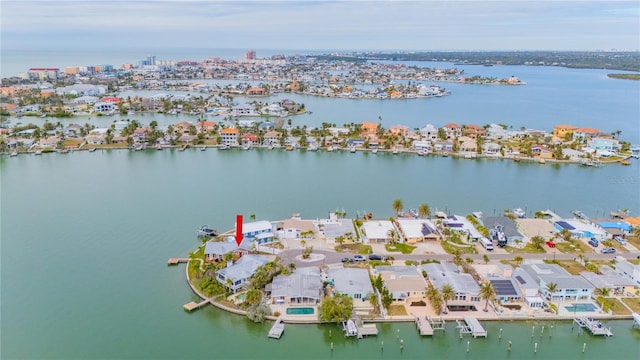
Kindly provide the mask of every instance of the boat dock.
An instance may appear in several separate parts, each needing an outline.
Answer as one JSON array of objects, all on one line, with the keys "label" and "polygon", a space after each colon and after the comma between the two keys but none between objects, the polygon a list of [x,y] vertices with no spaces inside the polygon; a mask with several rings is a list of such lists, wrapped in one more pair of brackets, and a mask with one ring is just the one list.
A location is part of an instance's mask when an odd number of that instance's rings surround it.
[{"label": "boat dock", "polygon": [[168,261],[168,265],[176,265],[180,263],[185,263],[189,261],[189,258],[170,258]]},{"label": "boat dock", "polygon": [[284,331],[284,324],[282,321],[282,316],[280,316],[275,322],[269,331],[268,336],[270,338],[272,338],[279,339],[282,335]]},{"label": "boat dock", "polygon": [[194,302],[190,302],[184,305],[184,309],[190,312],[210,303],[215,298],[208,298],[210,299],[206,299],[198,303]]},{"label": "boat dock", "polygon": [[605,336],[611,336],[613,335],[609,328],[605,327],[601,322],[592,318],[584,317],[574,318],[574,323],[579,325],[582,328],[586,328],[592,335]]},{"label": "boat dock", "polygon": [[416,324],[417,328],[419,331],[420,335],[426,336],[429,335],[433,335],[434,331],[430,323],[427,318],[422,318],[418,316],[416,316]]},{"label": "boat dock", "polygon": [[464,317],[464,320],[456,320],[457,324],[457,328],[460,329],[460,333],[465,334],[471,334],[474,338],[481,337],[487,337],[487,331],[483,327],[479,321],[474,317]]},{"label": "boat dock", "polygon": [[359,339],[361,339],[365,336],[376,335],[378,334],[378,330],[376,324],[362,324],[361,322],[358,327],[358,322],[352,318],[347,321],[342,323],[344,332],[347,337],[355,336]]}]

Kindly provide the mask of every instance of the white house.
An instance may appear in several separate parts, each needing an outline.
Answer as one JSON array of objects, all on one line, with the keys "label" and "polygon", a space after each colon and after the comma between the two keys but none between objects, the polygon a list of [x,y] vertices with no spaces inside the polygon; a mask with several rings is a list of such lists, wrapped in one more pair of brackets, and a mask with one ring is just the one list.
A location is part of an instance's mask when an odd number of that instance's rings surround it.
[{"label": "white house", "polygon": [[364,222],[362,226],[363,238],[366,239],[362,242],[369,243],[385,243],[389,241],[392,237],[392,233],[395,232],[399,239],[399,234],[392,222],[388,220],[384,220],[378,221],[373,220]]}]

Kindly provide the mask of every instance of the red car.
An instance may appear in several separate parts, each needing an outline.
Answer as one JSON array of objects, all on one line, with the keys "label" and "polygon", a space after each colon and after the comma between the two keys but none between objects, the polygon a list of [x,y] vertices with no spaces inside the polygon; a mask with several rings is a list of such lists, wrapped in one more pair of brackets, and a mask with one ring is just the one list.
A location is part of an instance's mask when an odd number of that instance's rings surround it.
[{"label": "red car", "polygon": [[550,240],[546,242],[546,245],[551,248],[554,248],[555,247],[555,243],[552,241]]}]

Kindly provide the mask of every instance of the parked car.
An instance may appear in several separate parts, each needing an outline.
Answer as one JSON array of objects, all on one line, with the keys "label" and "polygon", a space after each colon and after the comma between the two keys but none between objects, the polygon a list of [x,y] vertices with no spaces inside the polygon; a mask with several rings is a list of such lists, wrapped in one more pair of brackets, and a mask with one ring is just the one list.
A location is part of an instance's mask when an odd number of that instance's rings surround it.
[{"label": "parked car", "polygon": [[598,243],[597,239],[593,238],[592,238],[587,242],[593,247],[598,247]]},{"label": "parked car", "polygon": [[616,251],[616,249],[614,248],[603,248],[601,251],[601,253],[606,254],[615,253]]},{"label": "parked car", "polygon": [[546,245],[551,248],[554,248],[556,246],[554,242],[550,240],[546,242]]},{"label": "parked car", "polygon": [[345,257],[344,259],[343,257],[341,261],[344,263],[350,263],[354,261],[353,259],[349,257]]},{"label": "parked car", "polygon": [[362,255],[355,255],[353,258],[353,260],[358,261],[366,261],[366,258]]},{"label": "parked car", "polygon": [[372,255],[369,255],[369,260],[378,260],[382,261],[386,260],[386,257],[384,256],[374,254],[370,254]]},{"label": "parked car", "polygon": [[614,238],[613,239],[622,245],[626,245],[626,240],[625,240],[620,236],[614,236]]}]

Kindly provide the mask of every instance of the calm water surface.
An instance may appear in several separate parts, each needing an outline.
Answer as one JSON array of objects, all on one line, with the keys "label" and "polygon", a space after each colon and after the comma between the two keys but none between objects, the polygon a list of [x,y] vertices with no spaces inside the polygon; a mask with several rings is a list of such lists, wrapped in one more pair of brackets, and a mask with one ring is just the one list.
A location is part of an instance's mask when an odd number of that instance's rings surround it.
[{"label": "calm water surface", "polygon": [[[232,228],[235,213],[256,214],[258,218],[279,219],[300,211],[305,218],[316,218],[340,207],[352,215],[366,210],[383,219],[392,214],[391,201],[400,197],[408,208],[426,201],[434,208],[465,214],[478,209],[487,213],[509,207],[526,207],[530,211],[551,207],[565,216],[576,207],[590,215],[625,207],[639,214],[638,164],[589,169],[573,165],[555,166],[498,161],[387,155],[269,151],[209,151],[106,151],[35,155],[0,158],[1,190],[1,316],[2,332],[0,358],[347,358],[423,358],[427,357],[515,359],[541,357],[563,359],[637,359],[640,331],[631,329],[631,321],[612,321],[614,337],[605,340],[571,331],[571,323],[556,323],[548,339],[549,323],[542,338],[530,340],[532,323],[486,323],[489,339],[458,339],[453,327],[433,338],[420,338],[413,324],[384,324],[379,336],[359,341],[343,338],[335,325],[288,325],[281,341],[267,340],[268,324],[254,324],[241,317],[206,308],[189,314],[181,306],[195,299],[184,280],[184,267],[166,267],[168,257],[184,256],[198,245],[195,232],[200,225],[209,224],[221,229]],[[397,334],[398,329],[406,347],[400,352]],[[506,352],[507,340],[513,340],[512,354]],[[533,342],[539,342],[538,355],[533,354]],[[496,338],[500,328],[504,328],[502,342]],[[581,354],[582,343],[587,342],[587,353]],[[470,340],[470,353],[466,355],[466,342]]]}]

